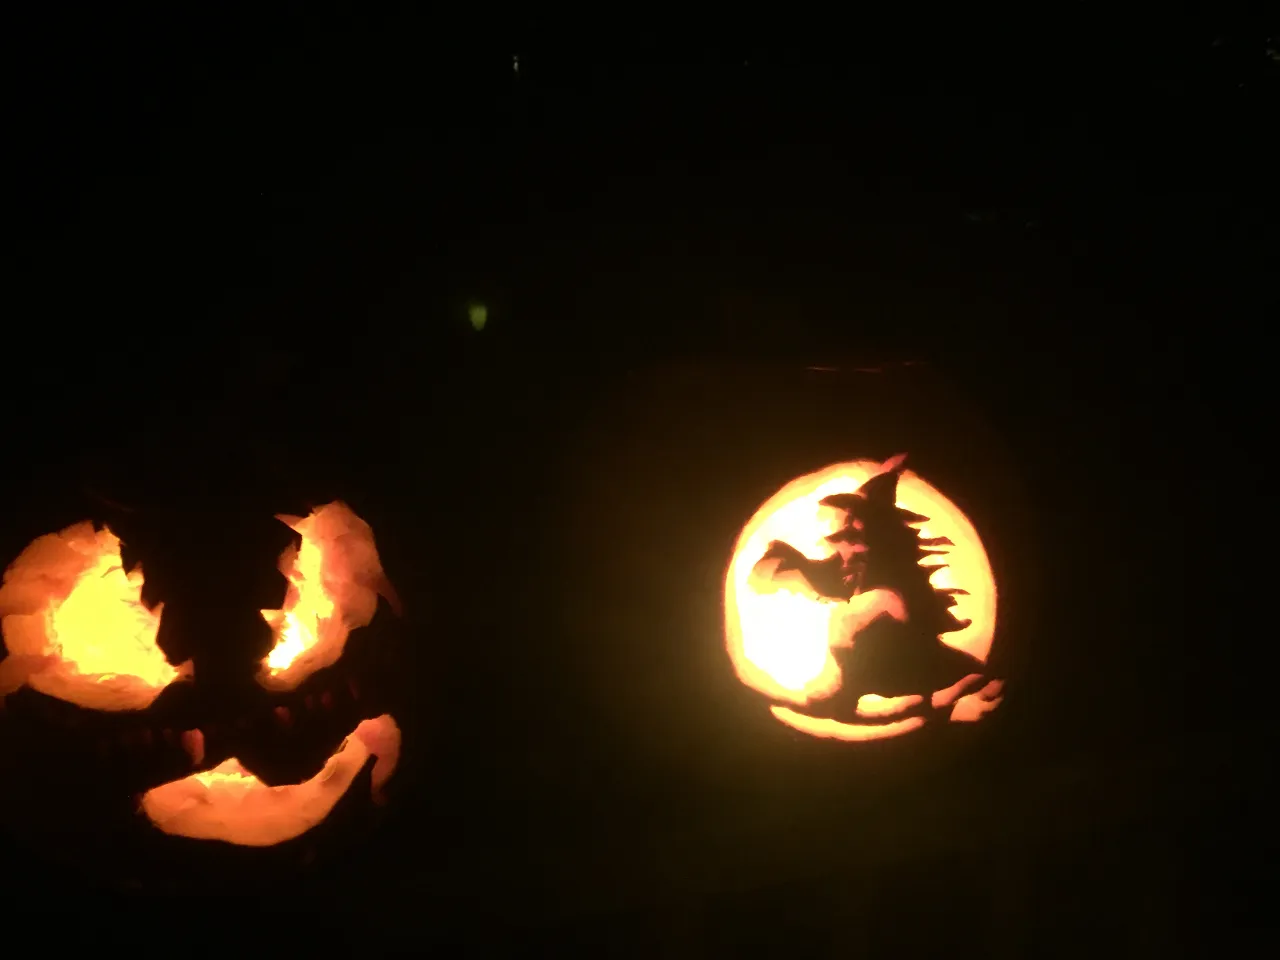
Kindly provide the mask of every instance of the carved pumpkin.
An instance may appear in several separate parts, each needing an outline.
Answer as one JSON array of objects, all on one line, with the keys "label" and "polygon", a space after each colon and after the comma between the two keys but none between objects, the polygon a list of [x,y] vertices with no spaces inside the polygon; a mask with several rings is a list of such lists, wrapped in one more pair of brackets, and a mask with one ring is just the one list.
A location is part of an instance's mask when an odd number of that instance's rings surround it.
[{"label": "carved pumpkin", "polygon": [[900,736],[941,718],[961,722],[976,721],[1000,704],[1003,683],[985,670],[996,628],[996,584],[980,536],[960,509],[937,489],[905,468],[904,454],[883,463],[862,460],[836,464],[789,482],[756,511],[739,535],[725,581],[725,625],[728,651],[740,681],[772,700],[771,712],[779,721],[808,735],[851,741]]},{"label": "carved pumpkin", "polygon": [[[4,800],[15,800],[12,782],[41,782],[39,811],[28,803],[25,814],[110,833],[129,833],[140,823],[153,834],[251,847],[280,845],[318,827],[349,795],[367,767],[372,798],[378,801],[400,755],[400,730],[381,691],[375,648],[388,642],[384,632],[349,651],[349,635],[373,623],[380,595],[399,613],[398,598],[384,574],[370,527],[344,504],[334,501],[303,518],[279,516],[299,537],[278,559],[287,585],[281,608],[259,612],[273,638],[247,687],[230,687],[203,679],[200,657],[172,665],[158,643],[164,604],[146,604],[142,566],[126,570],[118,536],[87,521],[36,539],[6,570],[0,593],[0,619],[7,656],[0,662],[0,704],[8,703],[6,765],[13,764]],[[128,803],[143,816],[113,826],[110,817]]]}]

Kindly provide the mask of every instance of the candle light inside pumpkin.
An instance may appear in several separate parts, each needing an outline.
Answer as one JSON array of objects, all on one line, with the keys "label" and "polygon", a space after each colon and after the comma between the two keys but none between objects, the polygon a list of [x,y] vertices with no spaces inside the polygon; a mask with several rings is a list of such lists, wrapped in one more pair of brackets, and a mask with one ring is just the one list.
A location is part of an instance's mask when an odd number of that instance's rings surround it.
[{"label": "candle light inside pumpkin", "polygon": [[271,846],[295,838],[325,820],[371,755],[377,758],[372,771],[372,789],[375,800],[381,800],[382,790],[397,766],[400,749],[400,731],[390,714],[361,722],[316,776],[300,784],[268,786],[233,757],[212,768],[148,790],[141,799],[141,809],[151,822],[164,833],[196,839],[217,840],[242,846]]},{"label": "candle light inside pumpkin", "polygon": [[371,623],[381,594],[397,609],[398,600],[382,569],[371,528],[343,503],[335,502],[319,508],[306,518],[283,516],[278,518],[301,536],[300,544],[283,552],[278,565],[289,583],[282,609],[260,611],[275,635],[274,646],[263,661],[259,678],[265,687],[286,690],[296,688],[308,675],[339,660],[351,630]]},{"label": "candle light inside pumpkin", "polygon": [[24,668],[6,681],[6,689],[25,683],[44,693],[84,707],[111,711],[145,709],[168,684],[191,673],[191,662],[176,667],[169,663],[156,641],[163,605],[150,609],[142,602],[143,575],[140,567],[125,571],[118,539],[109,529],[96,530],[87,521],[37,539],[7,568],[0,592],[0,624],[10,659]]},{"label": "candle light inside pumpkin", "polygon": [[[848,722],[803,714],[802,707],[837,693],[846,681],[834,651],[856,645],[859,631],[882,613],[905,620],[900,597],[888,590],[869,590],[839,602],[816,597],[796,570],[785,570],[761,579],[756,566],[774,542],[786,543],[812,562],[831,557],[834,549],[828,537],[836,532],[839,516],[821,505],[825,498],[857,492],[865,482],[902,462],[899,457],[887,465],[868,460],[840,463],[791,481],[756,511],[739,536],[725,580],[726,645],[738,677],[747,685],[773,699],[772,714],[783,723],[814,736],[848,740],[876,739],[916,730],[926,722],[922,716],[902,716],[928,701],[934,709],[951,708],[953,720],[974,720],[999,704],[1000,686],[993,686],[985,697],[959,695],[980,676],[967,677],[944,690],[889,697],[868,693],[860,697]],[[971,522],[953,502],[917,475],[903,470],[897,481],[895,507],[916,516],[909,523],[919,541],[937,545],[919,560],[933,589],[950,593],[959,629],[940,635],[939,641],[983,663],[989,655],[995,628],[996,585],[986,552]]]}]

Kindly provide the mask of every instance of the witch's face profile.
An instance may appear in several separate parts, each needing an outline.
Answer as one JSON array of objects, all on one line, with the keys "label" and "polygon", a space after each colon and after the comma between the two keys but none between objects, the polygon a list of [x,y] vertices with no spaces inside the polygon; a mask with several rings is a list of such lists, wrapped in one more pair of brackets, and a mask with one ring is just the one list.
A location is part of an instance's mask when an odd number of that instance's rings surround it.
[{"label": "witch's face profile", "polygon": [[833,532],[825,538],[842,560],[842,566],[847,570],[851,570],[858,566],[863,559],[860,555],[868,550],[863,534],[864,522],[857,517],[856,513],[848,509],[823,505],[822,510],[830,515]]}]

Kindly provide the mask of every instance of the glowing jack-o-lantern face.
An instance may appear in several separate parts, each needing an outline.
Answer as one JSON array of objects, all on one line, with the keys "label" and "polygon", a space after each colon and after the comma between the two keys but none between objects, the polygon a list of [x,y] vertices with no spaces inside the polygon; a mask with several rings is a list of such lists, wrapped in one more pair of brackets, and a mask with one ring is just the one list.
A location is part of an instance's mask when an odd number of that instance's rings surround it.
[{"label": "glowing jack-o-lantern face", "polygon": [[810,735],[845,740],[868,740],[904,734],[943,716],[955,721],[976,721],[1000,704],[1003,682],[986,675],[996,624],[996,583],[978,532],[957,506],[924,480],[904,468],[904,455],[886,462],[858,461],[837,464],[792,481],[770,498],[749,520],[737,541],[725,582],[726,643],[740,681],[774,701],[770,711],[779,721]]},{"label": "glowing jack-o-lantern face", "polygon": [[[142,598],[142,568],[125,569],[118,537],[87,522],[36,539],[7,569],[0,592],[0,619],[7,655],[0,663],[0,698],[24,686],[88,711],[107,714],[143,713],[174,683],[200,684],[191,662],[172,666],[157,643],[163,605],[148,607]],[[360,717],[320,772],[298,784],[266,784],[235,755],[235,733],[217,738],[222,760],[208,765],[206,732],[196,725],[177,738],[198,772],[161,784],[155,778],[141,794],[141,810],[154,826],[169,834],[253,846],[270,846],[300,835],[326,818],[370,757],[376,757],[372,775],[375,800],[398,764],[401,731],[390,714]],[[302,518],[279,517],[301,537],[280,556],[279,568],[288,582],[283,607],[261,612],[273,635],[271,649],[259,665],[257,679],[263,697],[294,690],[318,672],[338,662],[351,632],[372,622],[381,595],[399,612],[398,600],[382,569],[371,528],[344,504],[335,501]],[[215,707],[206,719],[221,730],[245,729],[245,718],[218,717]],[[267,707],[263,711],[291,723],[286,707]],[[333,701],[327,689],[319,699],[328,707]]]}]

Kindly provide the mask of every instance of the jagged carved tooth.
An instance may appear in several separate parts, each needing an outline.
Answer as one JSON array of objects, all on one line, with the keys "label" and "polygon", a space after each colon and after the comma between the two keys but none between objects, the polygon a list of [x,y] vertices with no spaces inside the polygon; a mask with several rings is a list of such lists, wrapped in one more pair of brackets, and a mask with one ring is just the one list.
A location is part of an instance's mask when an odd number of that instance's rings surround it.
[{"label": "jagged carved tooth", "polygon": [[184,751],[188,754],[193,766],[198,766],[203,762],[205,754],[205,737],[202,731],[198,728],[182,732],[181,741]]}]

